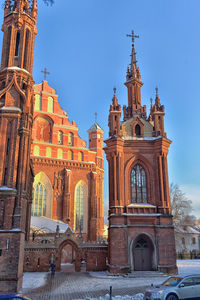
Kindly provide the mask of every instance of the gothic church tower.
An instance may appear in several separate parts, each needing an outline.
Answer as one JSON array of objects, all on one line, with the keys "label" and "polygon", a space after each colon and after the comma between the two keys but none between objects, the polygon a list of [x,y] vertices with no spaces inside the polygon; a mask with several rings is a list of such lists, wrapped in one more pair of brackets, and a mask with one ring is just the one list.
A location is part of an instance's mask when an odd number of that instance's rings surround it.
[{"label": "gothic church tower", "polygon": [[20,289],[22,284],[23,268],[24,242],[28,237],[31,207],[31,199],[33,175],[30,163],[30,153],[31,135],[33,120],[33,108],[34,104],[33,93],[33,81],[32,74],[35,34],[36,36],[37,5],[36,0],[29,1],[27,0],[5,0],[4,21],[2,28],[4,33],[0,75],[0,135],[1,139],[0,144],[1,153],[0,168],[0,270],[0,292],[15,292]]},{"label": "gothic church tower", "polygon": [[142,106],[141,101],[141,89],[142,85],[140,71],[137,65],[134,42],[134,32],[132,32],[132,50],[130,67],[128,67],[125,85],[128,90],[128,106],[123,106],[123,122],[120,121],[121,117],[121,109],[115,91],[109,113],[109,138],[105,141],[106,145],[105,151],[109,165],[109,266],[110,272],[117,273],[121,273],[133,270],[157,270],[165,272],[177,272],[176,263],[175,244],[169,195],[168,172],[167,161],[168,149],[171,142],[166,136],[164,129],[164,117],[165,113],[164,106],[160,104],[160,100],[156,89],[155,104],[152,104],[150,114],[148,119],[146,113],[146,106]]}]

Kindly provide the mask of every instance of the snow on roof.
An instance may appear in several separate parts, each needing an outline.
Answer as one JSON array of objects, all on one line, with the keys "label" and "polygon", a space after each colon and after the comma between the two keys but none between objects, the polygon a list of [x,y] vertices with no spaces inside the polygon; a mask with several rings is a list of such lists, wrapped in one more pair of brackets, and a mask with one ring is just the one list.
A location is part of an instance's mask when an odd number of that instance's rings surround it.
[{"label": "snow on roof", "polygon": [[31,227],[37,228],[42,230],[43,231],[47,233],[55,233],[56,231],[57,225],[59,225],[60,233],[64,233],[70,226],[59,220],[53,220],[46,217],[40,217],[32,216],[31,219]]},{"label": "snow on roof", "polygon": [[177,226],[176,225],[175,230],[180,233],[195,234],[199,234],[199,231],[198,231],[192,227],[190,226],[183,227],[181,226]]}]

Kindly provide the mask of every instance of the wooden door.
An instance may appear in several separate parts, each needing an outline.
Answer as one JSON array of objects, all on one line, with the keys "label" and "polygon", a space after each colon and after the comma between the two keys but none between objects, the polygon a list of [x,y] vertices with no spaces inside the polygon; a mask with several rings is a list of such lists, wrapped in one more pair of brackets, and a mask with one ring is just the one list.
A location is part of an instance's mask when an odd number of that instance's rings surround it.
[{"label": "wooden door", "polygon": [[134,264],[134,270],[139,271],[151,270],[152,268],[152,250],[151,246],[149,242],[143,238],[140,238],[136,243],[133,250]]}]

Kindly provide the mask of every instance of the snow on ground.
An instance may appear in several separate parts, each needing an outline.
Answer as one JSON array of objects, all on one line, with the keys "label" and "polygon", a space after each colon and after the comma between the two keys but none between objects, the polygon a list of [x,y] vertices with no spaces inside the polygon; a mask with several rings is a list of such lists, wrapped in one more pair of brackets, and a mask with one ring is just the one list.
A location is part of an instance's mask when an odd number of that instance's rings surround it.
[{"label": "snow on ground", "polygon": [[177,262],[179,274],[200,274],[200,260],[194,259],[196,260],[177,260]]},{"label": "snow on ground", "polygon": [[44,285],[45,285],[46,281],[46,278],[48,273],[44,272],[25,272],[23,278],[23,290],[25,289],[30,290],[30,288],[31,286],[31,289],[35,289]]},{"label": "snow on ground", "polygon": [[[116,290],[119,286],[122,288],[136,286],[144,286],[151,285],[151,283],[156,284],[162,283],[166,278],[158,273],[158,276],[140,277],[136,277],[132,278],[121,276],[110,276],[108,272],[90,272],[91,277],[89,281],[86,277],[83,277],[81,281],[81,291],[96,290],[101,289],[103,284],[108,291],[111,285]],[[32,290],[42,286],[45,284],[47,275],[49,273],[35,272],[30,273],[24,273],[23,286],[23,291],[28,290]],[[177,260],[177,263],[179,274],[195,274],[200,273],[200,260]],[[144,295],[140,293],[135,295],[129,296],[117,296],[111,298],[114,300],[142,300]],[[63,292],[67,291],[68,287],[64,281],[58,288],[54,290],[54,295],[59,294],[61,288]],[[87,298],[83,300],[110,300],[109,295],[108,294],[103,297],[95,298]]]},{"label": "snow on ground", "polygon": [[[112,300],[143,300],[143,296],[145,296],[141,293],[140,293],[138,294],[137,294],[133,296],[126,295],[124,296],[112,296]],[[110,300],[110,295],[108,294],[106,294],[105,297],[93,298],[87,298],[84,300],[97,300],[95,299],[102,300]]]}]

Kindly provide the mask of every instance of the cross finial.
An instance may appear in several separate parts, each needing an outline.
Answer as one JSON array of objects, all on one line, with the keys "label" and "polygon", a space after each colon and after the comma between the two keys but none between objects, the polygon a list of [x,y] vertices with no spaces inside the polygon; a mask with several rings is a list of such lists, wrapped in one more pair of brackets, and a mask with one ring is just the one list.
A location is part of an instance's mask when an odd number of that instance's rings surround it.
[{"label": "cross finial", "polygon": [[47,73],[47,68],[45,66],[44,70],[40,71],[43,73],[44,73],[44,80],[46,80],[47,75],[51,74],[48,72]]},{"label": "cross finial", "polygon": [[153,99],[151,97],[150,100],[151,106],[153,102]]},{"label": "cross finial", "polygon": [[157,85],[155,89],[156,91],[156,95],[158,95],[158,89]]},{"label": "cross finial", "polygon": [[131,33],[132,34],[128,34],[125,36],[130,37],[132,38],[132,42],[134,45],[135,38],[139,38],[139,35],[135,35],[133,29]]},{"label": "cross finial", "polygon": [[97,122],[97,112],[95,112],[95,122]]},{"label": "cross finial", "polygon": [[116,89],[117,91],[116,87],[113,88],[114,94],[116,94]]}]

